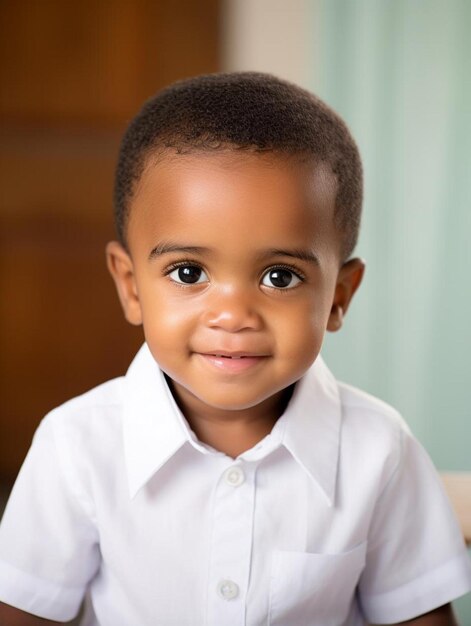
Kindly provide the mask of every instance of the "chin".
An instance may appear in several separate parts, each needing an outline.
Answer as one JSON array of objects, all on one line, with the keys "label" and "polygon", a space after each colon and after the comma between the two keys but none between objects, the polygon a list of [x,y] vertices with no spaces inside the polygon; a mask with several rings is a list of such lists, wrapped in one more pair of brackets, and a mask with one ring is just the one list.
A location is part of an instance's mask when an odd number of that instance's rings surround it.
[{"label": "chin", "polygon": [[201,402],[212,408],[223,411],[240,411],[250,409],[257,406],[262,403],[265,399],[263,396],[262,398],[243,401],[239,398],[232,400],[227,398],[221,399],[210,399],[200,398]]}]

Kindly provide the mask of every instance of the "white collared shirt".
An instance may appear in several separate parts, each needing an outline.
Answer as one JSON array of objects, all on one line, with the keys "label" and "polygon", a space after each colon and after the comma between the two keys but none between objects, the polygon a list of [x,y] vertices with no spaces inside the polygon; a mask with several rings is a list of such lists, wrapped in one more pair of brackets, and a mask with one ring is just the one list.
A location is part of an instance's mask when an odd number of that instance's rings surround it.
[{"label": "white collared shirt", "polygon": [[142,347],[125,377],[111,381],[61,406],[43,419],[14,488],[0,528],[0,600],[46,618],[65,621],[75,617],[87,589],[94,608],[84,622],[106,626],[360,626],[367,619],[374,623],[404,621],[441,605],[471,590],[471,568],[464,544],[440,482],[426,454],[394,410],[360,391],[336,382],[320,358],[297,385],[287,410],[267,437],[235,460],[199,442],[183,417],[146,345]]}]

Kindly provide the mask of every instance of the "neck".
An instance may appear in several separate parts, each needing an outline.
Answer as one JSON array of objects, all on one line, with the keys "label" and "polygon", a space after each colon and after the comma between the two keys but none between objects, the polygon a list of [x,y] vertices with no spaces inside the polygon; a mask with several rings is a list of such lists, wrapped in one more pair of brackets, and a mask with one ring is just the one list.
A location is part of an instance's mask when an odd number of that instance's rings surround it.
[{"label": "neck", "polygon": [[253,407],[237,410],[226,410],[206,405],[193,396],[186,390],[180,387],[167,377],[167,381],[177,404],[187,420],[192,430],[200,441],[234,458],[238,456],[255,445],[270,433],[275,423],[285,410],[294,389],[294,384]]}]

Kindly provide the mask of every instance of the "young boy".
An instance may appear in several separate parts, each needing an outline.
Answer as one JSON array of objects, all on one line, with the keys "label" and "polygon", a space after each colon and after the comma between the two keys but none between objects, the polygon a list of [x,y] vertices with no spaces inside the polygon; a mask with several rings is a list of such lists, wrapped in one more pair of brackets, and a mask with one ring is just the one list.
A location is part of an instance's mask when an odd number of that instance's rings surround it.
[{"label": "young boy", "polygon": [[469,561],[455,520],[430,460],[393,409],[366,394],[337,382],[319,357],[325,330],[337,331],[363,275],[363,261],[351,257],[359,227],[362,190],[361,158],[344,123],[324,104],[304,90],[265,74],[245,73],[204,76],[177,83],[147,102],[124,136],[117,172],[115,205],[119,241],[107,245],[107,260],[128,322],[143,326],[146,341],[125,377],[113,380],[51,412],[40,425],[7,507],[0,533],[0,623],[28,625],[65,622],[75,617],[85,595],[89,598],[84,624],[105,626],[358,626],[367,622],[447,626],[455,624],[449,602],[471,588]]}]

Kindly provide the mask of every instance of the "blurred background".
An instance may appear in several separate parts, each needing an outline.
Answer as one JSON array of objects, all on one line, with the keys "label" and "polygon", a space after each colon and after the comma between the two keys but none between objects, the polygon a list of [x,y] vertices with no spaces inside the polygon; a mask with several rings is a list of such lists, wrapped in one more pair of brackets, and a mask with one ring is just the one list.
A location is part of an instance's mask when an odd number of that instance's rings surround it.
[{"label": "blurred background", "polygon": [[[59,403],[109,378],[123,374],[142,340],[141,331],[125,324],[104,261],[104,245],[114,236],[112,213],[113,170],[123,129],[145,99],[169,82],[195,74],[223,70],[263,70],[288,78],[316,92],[346,119],[359,145],[365,168],[365,203],[362,233],[357,252],[368,261],[365,280],[340,333],[326,337],[323,354],[337,376],[397,406],[440,470],[471,470],[470,354],[471,189],[471,83],[469,75],[471,56],[471,1],[461,0],[86,0],[79,3],[59,0],[0,0],[0,486],[7,494],[42,416]],[[464,625],[471,624],[471,601],[468,596],[457,604]]]}]

